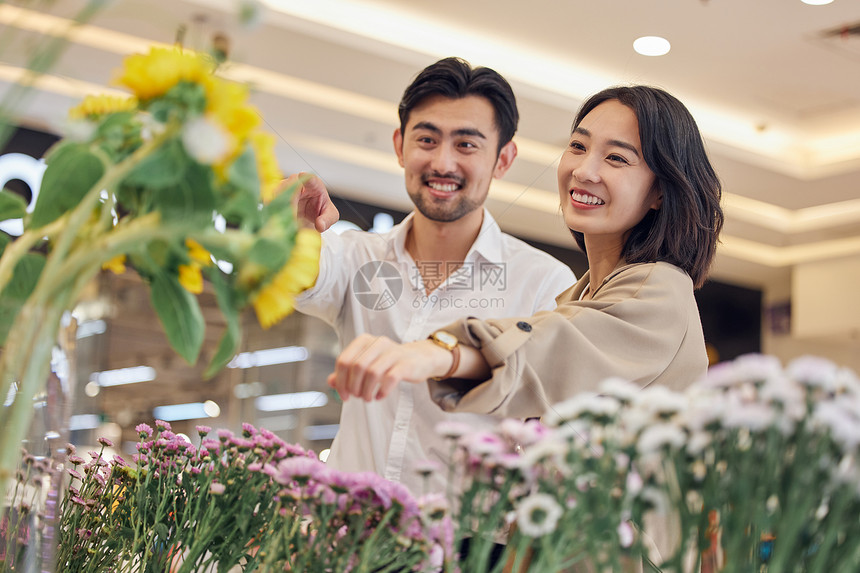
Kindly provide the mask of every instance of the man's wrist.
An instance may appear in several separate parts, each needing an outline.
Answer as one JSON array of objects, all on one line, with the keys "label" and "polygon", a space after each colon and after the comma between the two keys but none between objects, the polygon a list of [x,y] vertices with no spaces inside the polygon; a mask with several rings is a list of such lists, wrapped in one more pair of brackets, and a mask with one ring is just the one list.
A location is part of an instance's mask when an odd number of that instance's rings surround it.
[{"label": "man's wrist", "polygon": [[429,378],[432,380],[440,380],[452,377],[459,365],[460,357],[460,353],[459,342],[455,336],[445,331],[437,331],[429,336],[429,340],[435,345],[445,350],[450,353],[451,359],[450,366],[443,374]]}]

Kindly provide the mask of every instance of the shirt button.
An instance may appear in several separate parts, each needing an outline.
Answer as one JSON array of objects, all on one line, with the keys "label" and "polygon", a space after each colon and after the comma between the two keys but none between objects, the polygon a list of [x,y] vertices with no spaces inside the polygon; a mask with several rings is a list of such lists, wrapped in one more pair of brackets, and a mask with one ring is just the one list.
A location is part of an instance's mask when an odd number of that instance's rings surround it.
[{"label": "shirt button", "polygon": [[532,328],[532,326],[528,323],[524,321],[519,321],[516,325],[519,329],[525,332],[531,332]]}]

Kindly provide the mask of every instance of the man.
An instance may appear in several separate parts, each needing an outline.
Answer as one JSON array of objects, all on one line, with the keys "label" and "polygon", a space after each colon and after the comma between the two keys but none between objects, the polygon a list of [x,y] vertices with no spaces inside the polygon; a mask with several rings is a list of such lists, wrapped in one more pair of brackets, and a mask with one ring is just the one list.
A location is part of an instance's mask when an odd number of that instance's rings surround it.
[{"label": "man", "polygon": [[[484,206],[492,179],[504,176],[518,152],[512,139],[519,121],[515,99],[509,84],[494,70],[472,67],[461,59],[445,58],[422,71],[404,93],[399,109],[400,127],[393,133],[394,148],[405,175],[406,189],[416,208],[404,221],[383,235],[348,230],[341,235],[324,232],[320,274],[315,287],[299,296],[296,307],[301,312],[322,318],[336,329],[342,345],[366,332],[404,342],[425,339],[441,326],[465,315],[480,317],[525,316],[555,307],[554,297],[575,282],[571,269],[548,255],[502,232]],[[416,463],[429,459],[445,464],[451,447],[435,431],[436,424],[450,419],[467,423],[478,429],[491,427],[499,421],[486,415],[446,414],[431,401],[427,389],[400,383],[384,400],[367,402],[354,398],[344,402],[339,430],[327,462],[336,469],[346,471],[372,471],[407,486],[415,495],[445,491],[447,471],[436,472],[426,484],[416,471]],[[298,192],[298,216],[323,232],[339,218],[320,179],[311,177]]]}]

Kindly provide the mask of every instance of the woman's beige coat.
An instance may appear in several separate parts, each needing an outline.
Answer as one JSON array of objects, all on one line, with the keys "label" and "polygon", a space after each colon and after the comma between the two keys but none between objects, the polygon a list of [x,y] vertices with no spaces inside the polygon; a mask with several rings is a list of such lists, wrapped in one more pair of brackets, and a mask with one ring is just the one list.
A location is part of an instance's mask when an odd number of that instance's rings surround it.
[{"label": "woman's beige coat", "polygon": [[641,385],[660,384],[679,391],[705,374],[708,364],[700,318],[690,277],[681,269],[665,262],[619,265],[593,292],[591,300],[578,300],[590,281],[588,272],[569,289],[558,296],[556,310],[521,319],[514,318],[493,320],[463,319],[443,329],[455,334],[461,342],[480,349],[492,370],[492,378],[483,382],[452,379],[429,383],[431,396],[444,410],[496,414],[501,416],[522,418],[543,416],[552,405],[583,391],[594,391],[601,381],[609,377],[619,377]]}]

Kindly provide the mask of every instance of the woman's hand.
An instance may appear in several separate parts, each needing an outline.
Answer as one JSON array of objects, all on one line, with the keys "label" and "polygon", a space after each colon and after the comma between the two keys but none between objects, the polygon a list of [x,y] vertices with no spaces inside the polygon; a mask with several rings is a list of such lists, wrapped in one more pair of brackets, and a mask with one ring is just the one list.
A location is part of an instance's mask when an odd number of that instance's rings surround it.
[{"label": "woman's hand", "polygon": [[454,358],[451,352],[429,340],[425,340],[403,344],[399,344],[388,338],[362,334],[350,343],[336,360],[335,370],[328,378],[327,383],[337,391],[343,400],[347,400],[350,396],[360,397],[366,401],[381,399],[387,396],[394,386],[401,381],[421,384],[431,377],[444,375],[451,367]]}]

